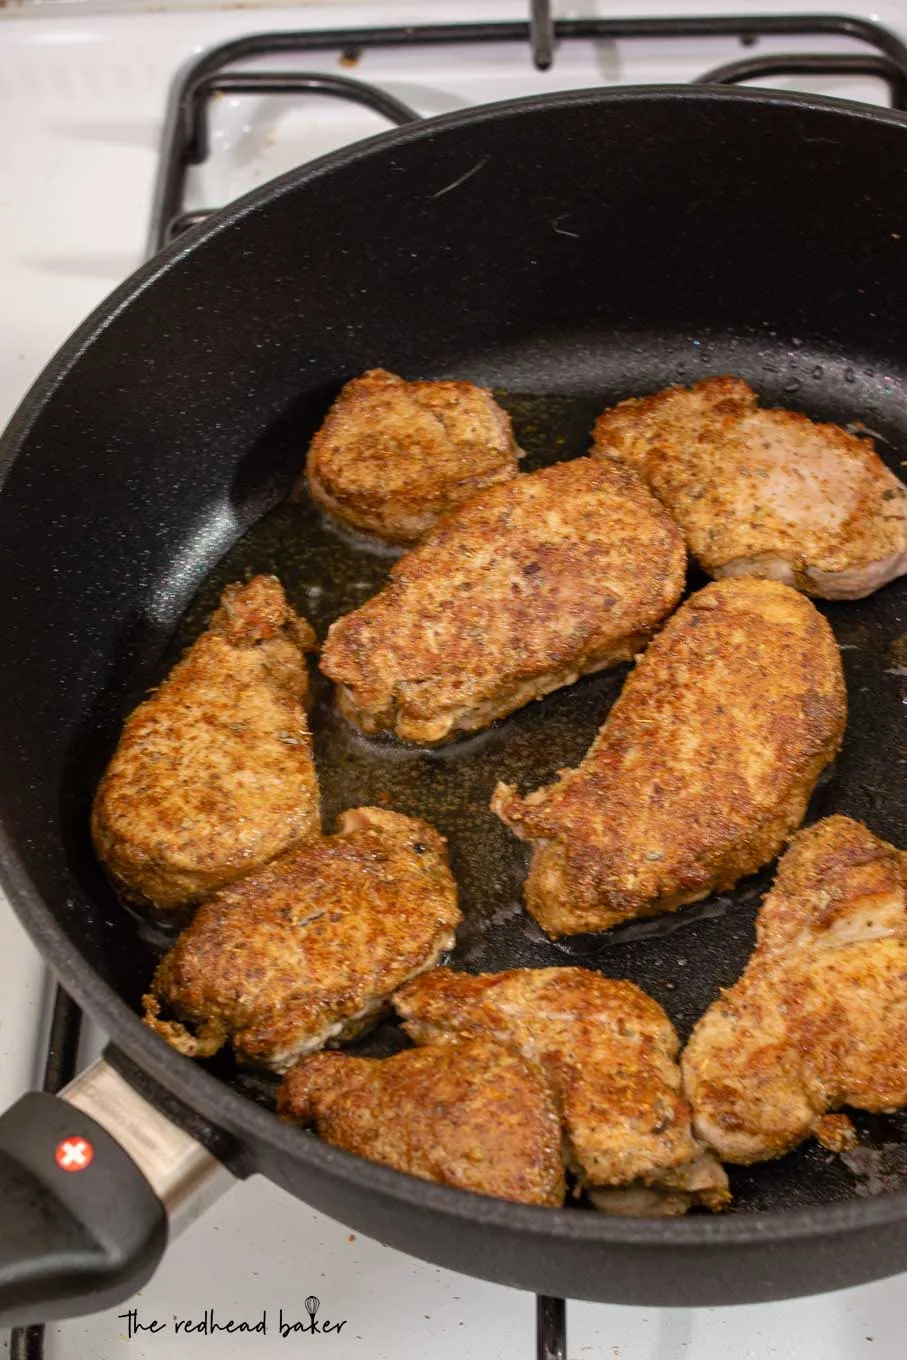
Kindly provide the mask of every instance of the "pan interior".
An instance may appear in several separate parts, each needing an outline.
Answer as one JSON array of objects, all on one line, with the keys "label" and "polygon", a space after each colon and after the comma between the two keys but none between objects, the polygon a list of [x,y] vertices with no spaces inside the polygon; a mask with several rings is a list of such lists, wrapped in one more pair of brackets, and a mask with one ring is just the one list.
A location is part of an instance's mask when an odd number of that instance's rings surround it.
[{"label": "pan interior", "polygon": [[[576,963],[637,982],[666,1009],[683,1038],[720,989],[737,979],[752,949],[754,917],[771,872],[746,880],[734,891],[661,918],[553,944],[521,909],[521,889],[529,854],[488,809],[490,793],[499,778],[533,789],[581,758],[623,684],[629,667],[623,666],[552,694],[476,735],[431,752],[411,749],[391,740],[364,740],[334,710],[330,684],[318,675],[312,723],[327,831],[344,808],[378,803],[428,820],[447,836],[465,918],[450,962],[469,971]],[[469,378],[490,385],[512,417],[527,469],[586,453],[592,421],[601,408],[623,397],[715,374],[736,373],[750,381],[766,403],[871,430],[880,453],[897,474],[907,453],[907,409],[901,398],[906,380],[870,356],[842,358],[790,336],[697,334],[562,337],[465,357],[455,366],[406,376]],[[900,581],[860,603],[819,603],[840,643],[849,692],[850,718],[843,752],[812,798],[808,821],[839,811],[859,819],[887,840],[907,845],[899,790],[907,754],[903,720],[907,691],[906,581]],[[304,496],[279,501],[236,542],[204,579],[150,679],[158,679],[199,632],[225,584],[262,571],[279,575],[295,607],[312,621],[322,639],[331,622],[379,590],[396,555],[338,530]],[[907,1187],[907,1117],[856,1114],[859,1150],[837,1157],[811,1141],[780,1162],[731,1171],[736,1213],[823,1203]],[[334,392],[325,392],[321,409],[291,410],[246,461],[249,486],[278,474],[284,492],[301,465],[308,437]],[[167,938],[132,921],[125,992],[136,1004]],[[271,1104],[274,1084],[243,1072],[223,1055],[207,1066],[252,1099]],[[356,1051],[383,1056],[407,1042],[387,1020],[355,1046]],[[99,771],[112,746],[110,725],[80,768]],[[105,894],[112,912],[118,913],[107,888],[93,875],[92,895]],[[693,569],[687,586],[694,590],[705,582]]]}]

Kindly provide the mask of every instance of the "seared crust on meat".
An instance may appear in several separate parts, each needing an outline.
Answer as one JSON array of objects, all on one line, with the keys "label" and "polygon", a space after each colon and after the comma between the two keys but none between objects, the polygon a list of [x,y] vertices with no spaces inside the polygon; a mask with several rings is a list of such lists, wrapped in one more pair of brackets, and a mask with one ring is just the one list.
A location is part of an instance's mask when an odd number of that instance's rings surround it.
[{"label": "seared crust on meat", "polygon": [[278,1095],[278,1112],[287,1120],[314,1125],[322,1139],[363,1157],[425,1179],[513,1201],[550,1206],[561,1205],[565,1194],[558,1118],[552,1095],[540,1074],[512,1050],[480,1038],[429,1048],[404,1051],[384,1060],[354,1058],[339,1054],[316,1054],[300,1062],[287,1076]]},{"label": "seared crust on meat", "polygon": [[513,478],[522,453],[515,442],[508,413],[495,402],[490,390],[462,381],[411,381],[377,368],[345,385],[312,442],[306,462],[306,476],[311,497],[339,521],[393,543],[413,544],[447,512],[484,487]]},{"label": "seared crust on meat", "polygon": [[797,833],[779,864],[776,879],[757,917],[757,946],[740,980],[722,994],[699,1021],[683,1054],[683,1069],[698,1131],[724,1160],[743,1164],[783,1155],[811,1133],[837,1152],[853,1145],[855,1133],[846,1118],[825,1113],[845,1105],[871,1111],[894,1111],[907,1103],[907,856],[847,817],[833,816]]},{"label": "seared crust on meat", "polygon": [[[208,1057],[229,1039],[239,1060],[283,1073],[302,1054],[357,1033],[398,986],[433,964],[452,944],[461,918],[443,837],[423,821],[375,808],[360,808],[342,814],[334,836],[308,841],[206,902],[159,966],[145,1001],[147,1023],[186,1056]],[[159,1018],[163,1006],[177,1022]]]},{"label": "seared crust on meat", "polygon": [[276,577],[260,576],[227,588],[209,626],[155,692],[127,720],[118,746],[96,793],[91,829],[98,854],[125,900],[171,910],[197,902],[219,888],[256,869],[298,841],[319,833],[319,798],[310,737],[303,705],[309,695],[305,653],[314,649],[316,637],[307,622],[293,612]]},{"label": "seared crust on meat", "polygon": [[682,457],[684,443],[707,439],[718,443],[726,441],[742,420],[758,408],[758,396],[744,380],[730,376],[703,379],[688,388],[676,385],[645,396],[629,398],[602,412],[594,424],[592,456],[617,457],[631,467],[650,484],[650,478],[660,487],[673,461]]},{"label": "seared crust on meat", "polygon": [[387,587],[360,608],[333,624],[322,652],[321,670],[341,687],[338,698],[344,712],[369,735],[388,729],[407,741],[431,745],[459,731],[475,730],[583,674],[630,659],[676,604],[684,583],[685,551],[677,526],[634,474],[616,464],[582,459],[556,465],[483,491],[450,515],[392,569]]},{"label": "seared crust on meat", "polygon": [[[543,1071],[559,1102],[568,1165],[585,1188],[633,1187],[639,1213],[683,1212],[697,1201],[719,1210],[730,1198],[723,1170],[692,1135],[689,1106],[683,1094],[677,1058],[680,1043],[667,1016],[658,1004],[631,982],[609,979],[583,968],[519,969],[476,976],[435,969],[403,987],[392,1000],[410,1037],[418,1044],[460,1043],[464,1038],[483,1036],[514,1047]],[[612,1207],[606,1194],[600,1207]],[[624,1202],[613,1200],[621,1213]]]},{"label": "seared crust on meat", "polygon": [[819,424],[798,413],[780,409],[759,410],[757,395],[741,378],[721,377],[623,402],[600,415],[593,432],[593,456],[618,458],[634,468],[676,518],[696,559],[712,576],[751,575],[776,578],[813,595],[829,598],[860,598],[907,571],[907,488],[883,465],[870,438],[858,437],[833,424]]},{"label": "seared crust on meat", "polygon": [[536,843],[525,893],[528,910],[551,936],[606,929],[632,917],[656,915],[730,887],[772,859],[803,816],[818,775],[840,747],[846,719],[846,697],[839,652],[829,625],[808,600],[782,584],[750,578],[714,582],[688,600],[643,654],[580,767],[563,772],[556,783],[523,797],[506,784],[497,786],[491,806],[518,835]]}]

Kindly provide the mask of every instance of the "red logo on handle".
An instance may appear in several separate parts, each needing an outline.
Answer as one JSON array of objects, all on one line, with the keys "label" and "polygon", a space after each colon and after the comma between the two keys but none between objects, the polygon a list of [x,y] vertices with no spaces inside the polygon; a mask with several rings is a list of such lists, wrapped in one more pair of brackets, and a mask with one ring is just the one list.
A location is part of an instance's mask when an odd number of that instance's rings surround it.
[{"label": "red logo on handle", "polygon": [[68,1172],[74,1172],[86,1169],[93,1159],[94,1151],[92,1144],[84,1138],[79,1136],[72,1136],[61,1141],[56,1148],[55,1159],[60,1168]]}]

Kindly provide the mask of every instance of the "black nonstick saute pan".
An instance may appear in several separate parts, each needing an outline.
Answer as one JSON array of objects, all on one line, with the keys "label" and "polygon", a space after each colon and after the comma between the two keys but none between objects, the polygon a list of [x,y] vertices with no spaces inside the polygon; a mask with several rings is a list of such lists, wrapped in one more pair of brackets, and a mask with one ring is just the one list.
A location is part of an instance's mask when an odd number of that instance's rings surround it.
[{"label": "black nonstick saute pan", "polygon": [[[89,801],[125,714],[198,628],[222,585],[253,570],[275,570],[319,630],[376,589],[390,561],[333,533],[306,503],[285,501],[313,432],[343,380],[378,364],[410,377],[461,376],[494,385],[534,463],[584,452],[593,415],[613,400],[713,373],[740,373],[771,403],[870,430],[895,471],[907,457],[907,119],[888,112],[791,96],[711,89],[649,89],[569,94],[470,111],[385,135],[290,175],[230,208],[141,269],[76,333],[31,392],[4,438],[0,518],[3,630],[0,652],[0,804],[3,882],[26,927],[66,986],[112,1036],[115,1050],[61,1099],[30,1095],[0,1120],[0,1321],[33,1320],[105,1307],[148,1277],[174,1225],[201,1197],[219,1160],[238,1176],[261,1172],[314,1206],[389,1244],[449,1267],[548,1294],[649,1305],[714,1304],[776,1298],[843,1286],[907,1268],[907,1118],[856,1116],[862,1147],[844,1158],[810,1145],[778,1162],[733,1172],[733,1211],[665,1222],[519,1206],[413,1179],[336,1150],[276,1120],[271,1086],[221,1060],[202,1066],[180,1057],[140,1024],[136,1008],[163,942],[117,903],[90,850]],[[518,713],[483,735],[428,754],[355,739],[322,689],[313,720],[328,826],[343,807],[376,801],[430,818],[448,837],[466,914],[453,965],[473,970],[577,961],[638,982],[666,1007],[684,1036],[710,1000],[742,970],[765,877],[655,924],[552,945],[519,909],[525,852],[486,809],[498,777],[534,787],[580,756],[622,684],[623,671],[590,678]],[[842,758],[814,798],[809,817],[844,811],[904,846],[906,581],[861,602],[823,606],[843,647],[851,714]],[[388,1023],[363,1043],[378,1053],[401,1041]]]}]

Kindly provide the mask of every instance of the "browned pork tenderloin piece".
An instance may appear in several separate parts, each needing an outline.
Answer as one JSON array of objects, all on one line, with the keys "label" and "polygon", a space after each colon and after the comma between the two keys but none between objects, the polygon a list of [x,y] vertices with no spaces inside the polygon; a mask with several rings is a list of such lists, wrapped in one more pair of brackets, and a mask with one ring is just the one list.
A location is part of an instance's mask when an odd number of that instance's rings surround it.
[{"label": "browned pork tenderloin piece", "polygon": [[829,625],[806,598],[780,583],[749,578],[716,582],[690,597],[640,659],[580,767],[562,772],[556,783],[525,796],[500,783],[491,804],[505,823],[535,846],[524,897],[529,911],[551,936],[603,930],[634,917],[656,915],[728,888],[772,859],[802,819],[817,777],[839,748],[846,720],[846,698],[839,652]]},{"label": "browned pork tenderloin piece", "polygon": [[369,735],[387,729],[414,743],[433,744],[459,732],[478,729],[580,676],[631,658],[676,604],[684,584],[685,551],[680,533],[668,515],[632,472],[617,465],[581,459],[556,465],[485,490],[445,518],[414,550],[397,562],[383,591],[332,626],[322,654],[322,671],[338,684],[341,709]]},{"label": "browned pork tenderloin piece", "polygon": [[159,966],[145,1001],[147,1023],[174,1047],[189,1056],[208,1057],[229,1040],[239,1061],[284,1073],[301,1055],[354,1035],[377,1014],[394,989],[433,964],[453,945],[455,930],[461,919],[443,838],[429,825],[397,813],[362,807],[341,815],[335,835],[306,842],[206,902]]},{"label": "browned pork tenderloin piece", "polygon": [[616,457],[633,467],[676,518],[696,559],[713,577],[750,575],[775,578],[815,596],[833,599],[860,599],[907,571],[907,489],[879,459],[871,439],[857,436],[836,425],[815,423],[802,414],[780,409],[758,409],[758,395],[740,378],[720,377],[626,401],[600,415],[594,429],[593,456]]},{"label": "browned pork tenderloin piece", "polygon": [[526,1059],[541,1069],[555,1094],[563,1124],[566,1163],[599,1208],[611,1213],[655,1215],[680,1214],[697,1202],[718,1211],[731,1199],[722,1167],[692,1133],[689,1106],[682,1089],[676,1032],[661,1007],[635,985],[576,967],[513,970],[470,977],[440,967],[404,986],[393,999],[409,1036],[418,1044],[459,1044],[465,1039],[483,1037],[517,1048]]},{"label": "browned pork tenderloin piece", "polygon": [[319,832],[319,796],[304,705],[309,694],[305,654],[316,646],[313,629],[290,608],[278,579],[259,575],[247,583],[228,586],[208,627],[155,692],[128,717],[116,750],[96,793],[91,827],[97,853],[126,901],[174,910],[196,902],[243,875],[256,870],[290,846]]},{"label": "browned pork tenderloin piece", "polygon": [[844,1106],[889,1113],[907,1104],[907,854],[880,840],[858,822],[835,815],[797,833],[779,864],[775,881],[758,914],[756,948],[740,980],[721,995],[697,1024],[683,1056],[683,1070],[698,1132],[724,1160],[741,1164],[782,1156],[811,1134],[837,1152],[852,1146],[856,1135],[846,1116],[827,1114]]},{"label": "browned pork tenderloin piece", "polygon": [[559,1122],[554,1100],[541,1074],[512,1050],[480,1038],[432,1048],[407,1050],[382,1061],[322,1053],[303,1059],[285,1078],[278,1097],[278,1111],[284,1118],[306,1124],[312,1123],[324,1140],[366,1158],[422,1178],[500,1198],[532,1204],[558,1206],[564,1199]]},{"label": "browned pork tenderloin piece", "polygon": [[499,406],[488,389],[460,381],[409,381],[378,368],[346,383],[313,440],[308,453],[305,473],[311,497],[340,522],[393,543],[414,544],[444,514],[483,487],[513,478],[522,452],[515,442],[508,413]]}]

